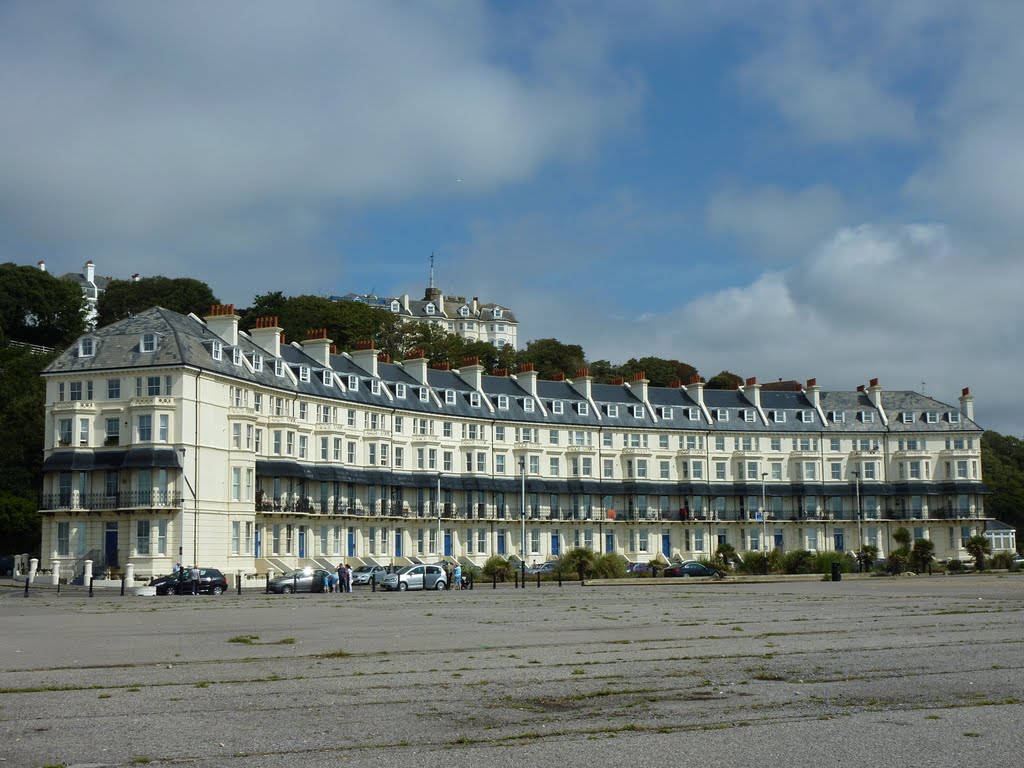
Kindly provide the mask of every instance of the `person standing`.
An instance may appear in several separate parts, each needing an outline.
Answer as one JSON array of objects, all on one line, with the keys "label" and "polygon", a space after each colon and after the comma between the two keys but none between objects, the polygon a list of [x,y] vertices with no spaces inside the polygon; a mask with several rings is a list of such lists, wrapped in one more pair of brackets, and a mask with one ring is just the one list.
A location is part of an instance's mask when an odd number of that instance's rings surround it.
[{"label": "person standing", "polygon": [[193,595],[198,595],[199,593],[200,580],[201,576],[198,566],[193,565],[189,573],[189,577],[191,582]]},{"label": "person standing", "polygon": [[453,588],[461,590],[462,586],[462,568],[460,563],[456,563],[453,573]]},{"label": "person standing", "polygon": [[345,564],[345,590],[348,594],[352,592],[352,570],[350,564]]},{"label": "person standing", "polygon": [[172,574],[176,576],[177,575],[179,574],[181,570],[181,566],[180,562],[175,562],[172,569]]},{"label": "person standing", "polygon": [[338,592],[345,592],[345,564],[340,562],[339,563],[336,570],[337,574],[338,582]]}]

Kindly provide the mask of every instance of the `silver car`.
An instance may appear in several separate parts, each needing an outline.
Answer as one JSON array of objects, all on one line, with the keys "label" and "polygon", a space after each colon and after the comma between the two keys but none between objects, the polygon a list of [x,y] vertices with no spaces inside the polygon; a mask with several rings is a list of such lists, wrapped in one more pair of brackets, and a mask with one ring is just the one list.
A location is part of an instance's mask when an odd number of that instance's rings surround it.
[{"label": "silver car", "polygon": [[372,579],[379,585],[387,573],[386,567],[379,565],[361,565],[352,571],[351,577],[353,585],[369,585]]},{"label": "silver car", "polygon": [[[448,585],[447,577],[442,567],[438,565],[412,565],[404,567],[395,573],[387,574],[381,582],[382,587],[387,590],[405,591],[411,589],[431,589],[442,591],[446,589]],[[424,587],[424,579],[426,579],[426,587]]]}]

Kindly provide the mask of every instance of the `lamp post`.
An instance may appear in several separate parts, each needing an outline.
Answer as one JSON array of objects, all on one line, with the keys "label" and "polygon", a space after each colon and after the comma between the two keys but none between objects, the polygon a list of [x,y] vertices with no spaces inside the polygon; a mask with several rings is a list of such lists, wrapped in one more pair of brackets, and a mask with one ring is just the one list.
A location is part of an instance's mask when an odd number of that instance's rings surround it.
[{"label": "lamp post", "polygon": [[441,520],[443,508],[441,497],[441,483],[442,473],[438,472],[437,477],[437,533],[436,548],[439,554],[439,561],[443,559],[440,555],[442,551],[441,524]]},{"label": "lamp post", "polygon": [[768,473],[766,472],[761,472],[762,486],[762,496],[761,515],[763,530],[763,549],[767,554],[768,548],[767,538],[766,517],[767,513],[766,504],[766,480]]},{"label": "lamp post", "polygon": [[[193,565],[198,568],[199,567],[198,552],[198,519],[199,513],[197,500],[195,491],[187,477],[185,470],[185,458],[186,450],[184,446],[178,449],[181,454],[181,476],[189,490],[193,498],[194,523],[193,528]],[[182,544],[179,548],[179,556],[182,556],[183,544],[185,536],[184,531],[185,509],[185,497],[182,493],[182,529],[181,534]]]},{"label": "lamp post", "polygon": [[526,537],[526,501],[525,490],[526,468],[526,461],[525,456],[521,456],[519,463],[521,478],[521,541],[520,552],[522,585],[525,589],[525,567]]},{"label": "lamp post", "polygon": [[857,521],[858,539],[858,546],[857,550],[858,554],[858,562],[860,562],[859,554],[863,546],[863,542],[861,526],[861,511],[859,487],[859,481],[860,471],[854,471],[853,474],[855,478],[855,488],[856,508],[855,512]]}]

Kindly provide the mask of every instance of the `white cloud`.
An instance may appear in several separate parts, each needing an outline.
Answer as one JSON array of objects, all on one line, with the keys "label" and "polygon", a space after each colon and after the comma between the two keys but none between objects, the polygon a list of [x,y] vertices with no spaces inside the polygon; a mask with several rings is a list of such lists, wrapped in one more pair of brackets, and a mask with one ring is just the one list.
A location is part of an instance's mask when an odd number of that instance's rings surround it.
[{"label": "white cloud", "polygon": [[839,226],[846,214],[844,202],[838,192],[829,186],[817,185],[792,192],[779,186],[746,187],[733,183],[719,190],[712,196],[707,212],[708,225],[712,231],[735,237],[752,254],[758,254],[773,260],[789,261],[819,243]]}]

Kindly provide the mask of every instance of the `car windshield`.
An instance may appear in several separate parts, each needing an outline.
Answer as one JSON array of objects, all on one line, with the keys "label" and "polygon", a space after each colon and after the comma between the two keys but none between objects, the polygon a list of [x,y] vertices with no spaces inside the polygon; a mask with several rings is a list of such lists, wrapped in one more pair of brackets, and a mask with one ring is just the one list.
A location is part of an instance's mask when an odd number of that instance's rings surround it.
[{"label": "car windshield", "polygon": [[312,572],[309,570],[298,569],[284,574],[277,578],[286,579],[303,578],[311,576]]},{"label": "car windshield", "polygon": [[353,573],[364,573],[372,571],[374,567],[367,565],[362,565],[355,569]]},{"label": "car windshield", "polygon": [[417,566],[409,565],[411,566],[405,566],[400,569],[396,572],[399,574],[408,574],[412,572]]}]

